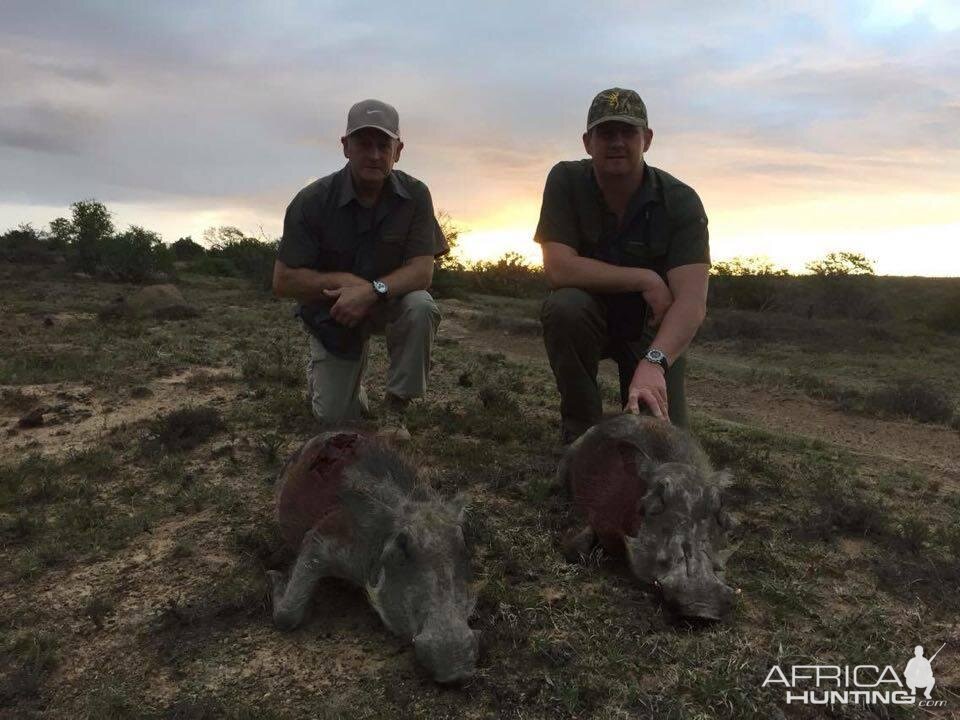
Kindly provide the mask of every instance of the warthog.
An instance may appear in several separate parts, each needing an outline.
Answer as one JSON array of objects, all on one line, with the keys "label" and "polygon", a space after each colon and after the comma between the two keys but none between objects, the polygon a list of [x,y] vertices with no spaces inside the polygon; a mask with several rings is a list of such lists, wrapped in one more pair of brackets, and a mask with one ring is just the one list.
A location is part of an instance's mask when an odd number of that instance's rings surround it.
[{"label": "warthog", "polygon": [[588,526],[564,539],[564,552],[570,560],[588,553],[598,541],[609,554],[626,554],[632,573],[641,581],[659,589],[666,604],[683,617],[718,620],[731,610],[736,594],[722,579],[723,566],[731,551],[722,551],[732,520],[722,506],[720,489],[729,479],[727,474],[714,472],[703,450],[688,433],[661,420],[636,415],[619,415],[595,425],[569,447],[560,464],[557,479],[571,491],[575,511],[586,517]]},{"label": "warthog", "polygon": [[464,505],[461,498],[446,503],[430,487],[417,481],[415,471],[393,450],[372,437],[352,431],[330,431],[312,438],[289,459],[280,476],[277,499],[278,520],[284,539],[300,551],[288,581],[276,570],[269,573],[273,589],[273,620],[280,629],[293,629],[301,623],[317,581],[326,576],[342,577],[365,588],[370,602],[391,632],[414,643],[416,657],[439,683],[466,679],[475,669],[479,641],[467,623],[477,600],[470,586],[470,564],[462,530]]}]

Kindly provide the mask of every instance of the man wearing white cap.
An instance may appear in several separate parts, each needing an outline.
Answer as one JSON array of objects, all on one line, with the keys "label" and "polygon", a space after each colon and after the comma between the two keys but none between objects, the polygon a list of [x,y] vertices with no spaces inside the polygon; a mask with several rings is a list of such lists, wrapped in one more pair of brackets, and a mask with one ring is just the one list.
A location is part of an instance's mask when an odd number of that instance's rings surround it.
[{"label": "man wearing white cap", "polygon": [[343,168],[312,183],[299,192],[287,208],[272,284],[276,295],[299,300],[299,315],[309,333],[310,357],[307,381],[314,415],[323,423],[353,422],[369,412],[363,381],[370,333],[384,332],[390,362],[385,395],[386,422],[401,440],[409,436],[402,423],[404,407],[426,390],[432,343],[441,316],[427,289],[431,284],[435,258],[450,249],[435,218],[430,192],[424,183],[393,167],[402,153],[398,113],[391,105],[372,99],[356,103],[349,111],[346,131],[341,140],[347,163]]}]

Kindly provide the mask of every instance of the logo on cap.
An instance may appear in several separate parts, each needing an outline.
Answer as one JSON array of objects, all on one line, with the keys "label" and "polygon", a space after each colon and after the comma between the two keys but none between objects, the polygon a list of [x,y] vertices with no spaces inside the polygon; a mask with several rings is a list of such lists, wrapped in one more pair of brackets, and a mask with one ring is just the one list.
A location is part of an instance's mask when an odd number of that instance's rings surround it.
[{"label": "logo on cap", "polygon": [[598,93],[593,99],[588,113],[587,126],[588,131],[602,122],[613,121],[623,122],[637,126],[647,126],[647,113],[645,105],[639,95],[633,90],[618,88],[612,88]]},{"label": "logo on cap", "polygon": [[399,139],[399,118],[397,110],[392,106],[384,102],[373,99],[367,99],[354,104],[350,109],[348,113],[346,133],[348,136],[361,129],[370,127],[381,131],[395,139]]}]

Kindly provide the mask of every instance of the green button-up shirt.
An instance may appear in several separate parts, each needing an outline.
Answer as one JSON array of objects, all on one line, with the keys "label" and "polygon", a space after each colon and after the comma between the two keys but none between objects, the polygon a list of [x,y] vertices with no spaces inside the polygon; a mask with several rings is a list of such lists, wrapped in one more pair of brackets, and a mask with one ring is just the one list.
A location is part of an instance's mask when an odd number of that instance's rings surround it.
[{"label": "green button-up shirt", "polygon": [[[349,272],[371,281],[390,273],[413,257],[444,254],[450,249],[435,217],[431,195],[426,185],[412,176],[395,169],[389,175],[377,204],[369,208],[359,204],[348,165],[339,171],[319,179],[301,190],[287,208],[277,258],[290,268],[308,268],[323,272]],[[348,358],[358,358],[369,331],[367,327],[347,328],[329,317],[330,304],[300,305],[299,315],[309,329],[331,353]]]},{"label": "green button-up shirt", "polygon": [[[551,169],[546,182],[540,216],[534,239],[538,242],[558,242],[572,247],[580,255],[617,265],[652,269],[665,279],[669,270],[683,265],[710,262],[707,218],[700,199],[694,190],[664,171],[646,165],[642,183],[629,201],[621,223],[607,204],[594,175],[591,160],[559,162]],[[644,329],[647,307],[640,293],[617,293],[600,295],[608,310],[608,333],[613,337],[632,339]]]}]

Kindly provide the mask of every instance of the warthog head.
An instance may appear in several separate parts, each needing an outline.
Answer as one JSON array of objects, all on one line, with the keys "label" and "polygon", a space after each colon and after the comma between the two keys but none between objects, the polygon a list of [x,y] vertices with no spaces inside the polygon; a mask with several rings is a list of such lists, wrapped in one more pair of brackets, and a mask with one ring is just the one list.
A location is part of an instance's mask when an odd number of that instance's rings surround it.
[{"label": "warthog head", "polygon": [[733,523],[721,506],[720,488],[727,480],[726,473],[712,473],[710,478],[703,477],[703,472],[690,465],[672,462],[658,465],[652,462],[644,468],[643,474],[649,478],[648,489],[638,509],[642,515],[637,536],[624,538],[627,556],[634,575],[640,580],[658,587],[666,604],[684,617],[719,621],[733,606],[735,592],[722,579],[723,566],[731,551],[722,551],[726,531]]},{"label": "warthog head", "polygon": [[444,504],[431,494],[418,492],[398,509],[393,529],[384,546],[367,587],[368,596],[387,627],[397,635],[412,640],[417,658],[438,683],[455,682],[469,677],[474,670],[478,652],[477,636],[467,623],[476,605],[476,596],[470,586],[471,576],[469,560],[462,529],[464,504],[460,499]]}]

